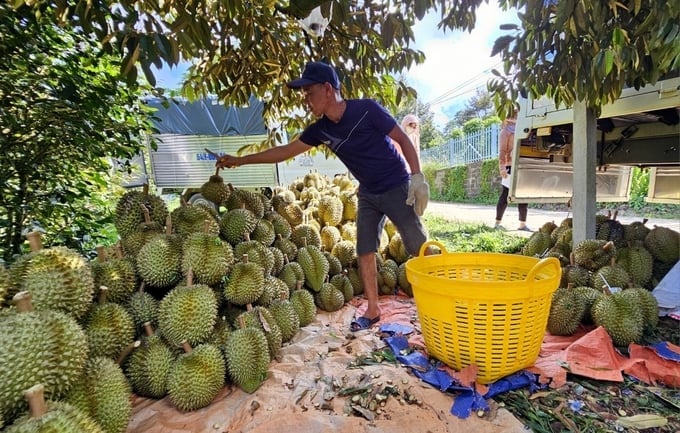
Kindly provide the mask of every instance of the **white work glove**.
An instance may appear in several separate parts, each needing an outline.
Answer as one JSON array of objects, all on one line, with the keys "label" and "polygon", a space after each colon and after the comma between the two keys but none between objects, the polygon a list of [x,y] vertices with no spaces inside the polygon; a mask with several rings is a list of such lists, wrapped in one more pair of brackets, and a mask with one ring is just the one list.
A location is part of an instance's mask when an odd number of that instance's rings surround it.
[{"label": "white work glove", "polygon": [[413,205],[416,213],[420,216],[422,216],[429,201],[429,186],[422,173],[415,173],[411,177],[407,199],[405,203],[408,205]]}]

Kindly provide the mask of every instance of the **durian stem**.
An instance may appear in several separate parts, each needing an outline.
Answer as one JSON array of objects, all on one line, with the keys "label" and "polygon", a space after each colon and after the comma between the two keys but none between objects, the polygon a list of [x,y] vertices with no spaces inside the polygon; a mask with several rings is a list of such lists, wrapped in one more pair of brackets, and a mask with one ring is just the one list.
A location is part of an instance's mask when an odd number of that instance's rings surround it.
[{"label": "durian stem", "polygon": [[122,246],[120,241],[118,241],[115,246],[115,250],[116,256],[118,259],[122,259],[123,257],[123,253]]},{"label": "durian stem", "polygon": [[249,312],[253,310],[253,308],[252,304],[248,303],[246,306],[246,310]]},{"label": "durian stem", "polygon": [[248,254],[243,254],[242,257],[242,262],[244,263],[248,263]]},{"label": "durian stem", "polygon": [[151,336],[155,333],[154,332],[151,322],[148,321],[143,324],[143,327],[146,335],[150,337]]},{"label": "durian stem", "polygon": [[32,302],[32,296],[30,292],[26,291],[22,291],[17,293],[17,294],[13,296],[13,302],[16,307],[17,311],[22,313],[35,311]]},{"label": "durian stem", "polygon": [[614,220],[618,219],[617,218],[618,213],[618,209],[616,210],[615,210],[611,219]]},{"label": "durian stem", "polygon": [[143,203],[140,203],[140,207],[142,210],[144,217],[144,222],[148,224],[149,223],[151,223],[151,220],[149,210]]},{"label": "durian stem", "polygon": [[205,221],[204,219],[203,229],[203,233],[205,234],[209,234],[210,230],[211,223],[210,220],[206,219]]},{"label": "durian stem", "polygon": [[144,196],[148,196],[149,192],[149,184],[147,183],[143,185],[143,189],[142,191],[144,195]]},{"label": "durian stem", "polygon": [[42,247],[41,234],[37,231],[32,231],[26,235],[27,240],[28,238],[30,249],[33,252],[41,251]]},{"label": "durian stem", "polygon": [[296,280],[296,290],[301,290],[304,282],[303,280]]},{"label": "durian stem", "polygon": [[98,246],[96,247],[97,257],[97,261],[101,263],[106,261],[106,251],[104,247],[105,246]]},{"label": "durian stem", "polygon": [[171,215],[167,215],[166,220],[166,233],[167,235],[171,235],[172,233],[172,222]]},{"label": "durian stem", "polygon": [[127,346],[119,355],[116,361],[117,364],[121,366],[127,357],[132,351],[141,345],[141,340],[137,340]]},{"label": "durian stem", "polygon": [[100,288],[98,299],[98,303],[101,304],[107,303],[106,302],[108,294],[108,287],[102,285]]},{"label": "durian stem", "polygon": [[185,353],[190,353],[192,352],[192,348],[190,344],[185,340],[181,342],[181,345]]},{"label": "durian stem", "polygon": [[608,241],[608,242],[604,244],[602,248],[605,251],[609,251],[613,246],[614,248],[614,243],[612,241]]},{"label": "durian stem", "polygon": [[145,291],[145,281],[142,281],[139,287],[138,292],[142,293],[143,292]]},{"label": "durian stem", "polygon": [[189,287],[193,285],[193,278],[194,276],[192,268],[190,267],[187,272],[186,279],[188,288]]},{"label": "durian stem", "polygon": [[44,386],[41,384],[36,384],[24,392],[25,399],[27,400],[29,407],[29,413],[30,417],[36,419],[42,417],[46,413],[47,409],[44,396]]}]

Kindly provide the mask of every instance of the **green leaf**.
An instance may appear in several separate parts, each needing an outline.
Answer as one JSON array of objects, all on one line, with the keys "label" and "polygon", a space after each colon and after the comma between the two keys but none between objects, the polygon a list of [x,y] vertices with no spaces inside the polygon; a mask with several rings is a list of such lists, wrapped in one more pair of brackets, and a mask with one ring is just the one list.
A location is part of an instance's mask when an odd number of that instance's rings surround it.
[{"label": "green leaf", "polygon": [[605,53],[605,67],[604,74],[608,76],[611,72],[613,67],[614,61],[614,53],[610,50],[606,50]]},{"label": "green leaf", "polygon": [[492,57],[507,49],[510,43],[517,39],[513,36],[503,36],[496,39],[493,46],[490,54]]}]

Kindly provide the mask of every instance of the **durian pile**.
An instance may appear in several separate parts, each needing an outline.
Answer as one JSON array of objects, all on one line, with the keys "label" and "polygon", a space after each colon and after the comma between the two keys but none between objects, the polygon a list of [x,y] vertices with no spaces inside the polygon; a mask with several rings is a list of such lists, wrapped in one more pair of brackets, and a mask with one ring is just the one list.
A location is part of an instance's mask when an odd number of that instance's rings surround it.
[{"label": "durian pile", "polygon": [[546,223],[528,239],[521,254],[543,257],[550,256],[558,258],[562,264],[562,276],[559,288],[554,292],[547,325],[548,332],[555,335],[573,335],[581,324],[601,326],[607,330],[615,345],[625,347],[634,342],[640,342],[646,331],[652,330],[658,325],[658,304],[651,292],[658,283],[677,262],[680,256],[680,234],[669,228],[660,226],[646,227],[646,220],[623,224],[616,220],[616,214],[596,215],[596,238],[584,240],[572,247],[572,218],[566,218],[558,225],[553,222]]},{"label": "durian pile", "polygon": [[[216,206],[183,204],[170,212],[162,198],[148,193],[148,189],[127,191],[118,201],[113,219],[121,240],[116,245],[97,248],[97,258],[90,261],[65,247],[42,248],[39,235],[29,235],[32,252],[17,259],[7,270],[0,266],[0,427],[9,432],[76,431],[124,433],[130,418],[132,394],[157,399],[166,397],[179,411],[192,411],[208,405],[228,382],[252,394],[267,378],[269,363],[276,359],[279,349],[314,320],[318,310],[335,311],[363,290],[355,252],[357,196],[356,185],[346,174],[331,179],[313,171],[287,187],[275,187],[272,197],[225,184],[218,171],[201,188],[202,195]],[[380,293],[393,295],[399,288],[412,296],[404,271],[408,256],[394,225],[387,219],[376,258]],[[35,410],[28,400],[39,388],[47,401]],[[52,431],[48,425],[66,426]]]}]

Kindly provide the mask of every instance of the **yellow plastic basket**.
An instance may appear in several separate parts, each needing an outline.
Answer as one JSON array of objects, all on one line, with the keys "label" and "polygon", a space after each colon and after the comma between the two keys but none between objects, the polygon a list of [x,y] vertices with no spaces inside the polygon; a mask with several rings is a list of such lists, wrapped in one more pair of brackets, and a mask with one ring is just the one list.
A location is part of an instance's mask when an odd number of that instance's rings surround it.
[{"label": "yellow plastic basket", "polygon": [[[520,255],[492,253],[448,253],[442,243],[430,241],[422,245],[419,256],[406,261],[406,276],[412,287],[427,353],[457,370],[473,364],[479,366],[478,383],[488,383],[532,365],[537,358],[545,331],[553,293],[558,287],[561,275],[560,261],[554,257],[541,259]],[[442,254],[424,255],[426,248],[433,245],[440,247]]]}]

